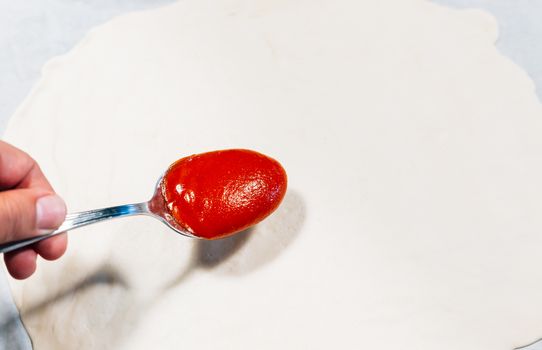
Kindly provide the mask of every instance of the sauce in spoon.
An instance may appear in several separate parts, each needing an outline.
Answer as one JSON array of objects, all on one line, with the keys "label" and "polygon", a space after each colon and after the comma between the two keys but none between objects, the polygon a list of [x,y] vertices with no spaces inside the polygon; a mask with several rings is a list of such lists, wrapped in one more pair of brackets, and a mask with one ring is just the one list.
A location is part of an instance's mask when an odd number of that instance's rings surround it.
[{"label": "sauce in spoon", "polygon": [[161,186],[162,194],[166,202],[166,207],[177,223],[193,235],[207,239],[218,239],[239,232],[261,221],[276,209],[285,195],[287,184],[287,176],[281,165],[275,160],[255,151],[240,149],[232,149],[198,154],[183,158],[172,164],[164,176]]}]

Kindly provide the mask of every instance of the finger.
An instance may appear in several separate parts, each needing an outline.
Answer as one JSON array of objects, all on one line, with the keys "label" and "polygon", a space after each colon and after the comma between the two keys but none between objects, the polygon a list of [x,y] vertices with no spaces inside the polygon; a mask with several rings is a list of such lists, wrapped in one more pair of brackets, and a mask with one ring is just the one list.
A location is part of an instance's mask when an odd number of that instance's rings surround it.
[{"label": "finger", "polygon": [[19,182],[16,188],[33,188],[40,189],[49,193],[55,193],[52,187],[40,168],[38,164],[34,162],[30,169],[23,179]]},{"label": "finger", "polygon": [[11,276],[17,279],[24,279],[29,277],[35,272],[36,268],[36,263],[37,253],[31,248],[26,248],[24,249],[4,254],[4,259],[7,269]]},{"label": "finger", "polygon": [[[0,140],[0,189],[9,189],[17,187],[21,183],[31,174],[35,171],[36,163],[29,155],[15,147]],[[36,174],[32,175],[36,177]]]},{"label": "finger", "polygon": [[39,242],[34,245],[34,250],[42,257],[47,260],[55,260],[59,258],[63,255],[66,250],[67,246],[67,235],[64,233],[57,236],[55,236]]},{"label": "finger", "polygon": [[35,189],[17,189],[0,192],[0,242],[6,242],[25,238],[57,228],[64,220],[66,213],[66,206],[62,199],[56,195],[43,195],[42,191]]}]

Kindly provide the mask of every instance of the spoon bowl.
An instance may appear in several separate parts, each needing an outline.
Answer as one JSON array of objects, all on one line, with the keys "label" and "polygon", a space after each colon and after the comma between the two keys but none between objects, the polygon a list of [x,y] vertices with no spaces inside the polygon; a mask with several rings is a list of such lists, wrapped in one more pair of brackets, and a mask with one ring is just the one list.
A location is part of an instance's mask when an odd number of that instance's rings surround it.
[{"label": "spoon bowl", "polygon": [[165,174],[162,175],[157,182],[154,193],[152,197],[148,202],[142,203],[145,207],[140,214],[143,215],[148,215],[153,217],[159,220],[173,230],[182,235],[193,238],[203,238],[194,235],[182,227],[173,217],[170,213],[166,206],[166,202],[162,194],[162,185],[163,179]]}]

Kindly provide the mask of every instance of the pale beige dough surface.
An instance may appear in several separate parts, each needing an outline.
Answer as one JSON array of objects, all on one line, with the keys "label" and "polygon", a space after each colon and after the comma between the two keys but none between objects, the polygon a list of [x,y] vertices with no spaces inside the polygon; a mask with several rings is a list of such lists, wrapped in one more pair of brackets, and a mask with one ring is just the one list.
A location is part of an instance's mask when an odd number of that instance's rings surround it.
[{"label": "pale beige dough surface", "polygon": [[542,110],[528,76],[495,50],[496,24],[482,12],[452,10],[419,0],[348,1],[344,0],[295,1],[185,0],[165,8],[121,17],[95,30],[70,53],[47,64],[41,82],[12,119],[5,138],[35,156],[72,211],[145,200],[151,194],[156,178],[178,157],[210,150],[237,147],[252,148],[281,160],[289,175],[289,192],[281,209],[250,233],[224,242],[202,243],[179,237],[149,218],[133,218],[71,232],[69,251],[59,263],[41,263],[36,275],[25,282],[11,282],[15,300],[37,349],[368,349],[510,350],[542,336],[542,125]]}]

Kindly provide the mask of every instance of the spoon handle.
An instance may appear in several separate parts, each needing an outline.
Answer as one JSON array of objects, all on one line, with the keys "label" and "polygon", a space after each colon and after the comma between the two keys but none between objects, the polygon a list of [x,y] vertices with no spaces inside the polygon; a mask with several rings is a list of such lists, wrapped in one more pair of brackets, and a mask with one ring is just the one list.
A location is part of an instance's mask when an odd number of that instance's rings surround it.
[{"label": "spoon handle", "polygon": [[58,229],[52,232],[29,238],[0,244],[0,253],[6,253],[31,245],[40,241],[70,230],[99,222],[115,218],[127,216],[150,214],[147,201],[142,203],[132,204],[118,206],[75,213],[67,214],[65,220]]}]

